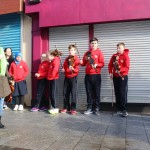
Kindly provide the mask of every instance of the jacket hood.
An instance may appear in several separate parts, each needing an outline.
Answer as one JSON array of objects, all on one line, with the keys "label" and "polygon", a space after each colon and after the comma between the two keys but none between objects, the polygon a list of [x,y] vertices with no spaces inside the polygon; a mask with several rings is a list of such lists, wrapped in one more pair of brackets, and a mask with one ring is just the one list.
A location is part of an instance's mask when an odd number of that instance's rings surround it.
[{"label": "jacket hood", "polygon": [[129,49],[124,49],[124,52],[127,54],[129,54]]}]

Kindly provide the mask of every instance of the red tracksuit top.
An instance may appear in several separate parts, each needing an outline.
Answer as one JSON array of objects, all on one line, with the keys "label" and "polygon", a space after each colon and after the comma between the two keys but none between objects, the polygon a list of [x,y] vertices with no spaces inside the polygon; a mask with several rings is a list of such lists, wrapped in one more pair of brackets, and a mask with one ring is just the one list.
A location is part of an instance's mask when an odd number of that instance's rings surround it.
[{"label": "red tracksuit top", "polygon": [[[80,65],[85,66],[86,66],[86,74],[92,75],[93,74],[100,74],[101,73],[101,69],[104,65],[104,56],[100,49],[98,47],[97,49],[93,51],[94,50],[90,50],[85,53],[83,57],[83,63]],[[92,67],[88,60],[86,60],[86,56],[88,52],[91,52],[91,55],[94,60],[95,64],[97,64],[96,70]]]},{"label": "red tracksuit top", "polygon": [[69,66],[67,60],[69,56],[65,59],[63,66],[63,67],[65,71],[65,77],[70,78],[72,78],[78,75],[79,71],[79,68],[80,62],[77,56],[75,54],[74,59],[74,67],[73,65],[74,70],[72,72],[69,68]]},{"label": "red tracksuit top", "polygon": [[113,54],[108,65],[108,69],[110,74],[111,72],[114,76],[119,77],[119,76],[118,72],[117,74],[113,64],[113,60],[114,56],[119,56],[118,63],[120,67],[120,73],[121,76],[125,76],[128,75],[130,64],[130,59],[128,55],[129,51],[128,49],[125,49],[123,53],[124,54],[118,54],[120,53]]},{"label": "red tracksuit top", "polygon": [[26,62],[25,63],[22,59],[19,64],[17,64],[14,62],[12,62],[10,67],[9,72],[10,76],[12,76],[14,78],[15,82],[19,82],[25,80],[28,74],[29,74],[29,70],[27,65]]},{"label": "red tracksuit top", "polygon": [[54,80],[59,78],[59,72],[60,62],[60,58],[58,57],[53,57],[55,58],[51,61],[49,63],[48,71],[47,76],[47,80]]},{"label": "red tracksuit top", "polygon": [[40,74],[40,77],[37,77],[37,79],[43,79],[47,77],[47,75],[49,63],[48,61],[44,61],[40,63],[42,64],[39,65],[38,72],[36,73]]}]

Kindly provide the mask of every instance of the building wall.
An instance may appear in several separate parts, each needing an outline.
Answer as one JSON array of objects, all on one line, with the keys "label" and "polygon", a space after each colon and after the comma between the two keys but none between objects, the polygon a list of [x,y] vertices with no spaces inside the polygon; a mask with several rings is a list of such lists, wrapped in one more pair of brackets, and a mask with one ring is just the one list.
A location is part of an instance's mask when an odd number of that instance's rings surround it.
[{"label": "building wall", "polygon": [[32,67],[31,69],[32,53],[32,35],[31,31],[32,27],[32,21],[31,17],[27,16],[28,15],[23,15],[22,18],[22,30],[21,35],[22,33],[21,38],[22,38],[21,41],[21,51],[23,55],[23,59],[27,64],[29,68],[29,74],[27,78],[27,83],[28,93],[25,97],[25,104],[28,106],[32,105],[31,104],[32,90],[31,77],[32,79],[31,74]]},{"label": "building wall", "polygon": [[105,22],[116,21],[129,20],[146,19],[150,19],[150,1],[148,0],[91,0],[53,0],[44,0],[39,4],[33,5],[29,5],[27,0],[26,0],[26,4],[25,13],[30,14],[37,12],[39,13],[39,27],[56,26],[72,25],[79,24],[85,24],[92,23]]},{"label": "building wall", "polygon": [[10,13],[19,12],[23,11],[23,0],[0,0],[0,14],[6,14]]}]

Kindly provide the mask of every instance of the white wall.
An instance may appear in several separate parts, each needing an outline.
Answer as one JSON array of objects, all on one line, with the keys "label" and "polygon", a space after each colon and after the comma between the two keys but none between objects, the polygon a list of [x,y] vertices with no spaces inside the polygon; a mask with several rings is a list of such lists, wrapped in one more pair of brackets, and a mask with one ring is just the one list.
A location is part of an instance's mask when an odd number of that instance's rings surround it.
[{"label": "white wall", "polygon": [[25,15],[22,15],[22,22],[21,26],[22,24],[21,30],[22,28],[21,35],[22,33],[21,38],[22,38],[21,41],[21,51],[23,55],[23,59],[27,64],[29,68],[29,74],[26,81],[27,81],[27,85],[28,93],[25,97],[25,102],[26,106],[31,106],[31,101],[32,95],[31,91],[32,87],[31,80],[31,69],[32,53],[32,36],[31,32],[32,28],[32,20],[29,16]]}]

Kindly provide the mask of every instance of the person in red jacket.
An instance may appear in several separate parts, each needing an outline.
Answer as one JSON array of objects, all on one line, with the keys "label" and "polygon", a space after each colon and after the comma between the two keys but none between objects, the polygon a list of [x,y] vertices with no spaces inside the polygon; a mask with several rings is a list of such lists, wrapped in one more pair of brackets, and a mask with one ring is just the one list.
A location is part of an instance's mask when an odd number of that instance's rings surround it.
[{"label": "person in red jacket", "polygon": [[128,75],[130,64],[130,59],[128,55],[129,51],[128,49],[125,49],[125,44],[123,43],[118,43],[117,46],[117,53],[112,55],[112,56],[109,63],[108,68],[111,80],[112,79],[113,79],[115,95],[116,99],[116,102],[117,114],[123,115],[121,116],[126,117],[128,115],[127,110],[127,100],[128,82]]},{"label": "person in red jacket", "polygon": [[59,112],[59,110],[60,109],[56,108],[56,94],[57,84],[59,76],[60,61],[60,57],[58,57],[62,54],[57,50],[53,50],[55,51],[50,51],[48,55],[49,63],[48,71],[47,75],[47,79],[49,82],[49,91],[50,103],[51,105],[49,110],[47,111],[51,114],[55,114]]},{"label": "person in red jacket", "polygon": [[[64,104],[64,109],[61,110],[61,113],[67,113],[65,112],[70,111],[71,114],[74,115],[76,114],[76,110],[77,94],[77,77],[79,72],[79,68],[80,62],[77,56],[75,55],[76,51],[76,46],[72,44],[68,46],[69,51],[69,55],[65,60],[63,66],[63,70],[62,70],[65,74],[64,84],[63,88]],[[70,92],[71,94],[71,105],[70,102]]]},{"label": "person in red jacket", "polygon": [[102,52],[98,47],[98,39],[96,38],[94,38],[90,40],[90,50],[87,51],[84,55],[83,60],[80,61],[80,62],[82,66],[86,66],[85,84],[87,97],[87,110],[83,113],[86,114],[93,114],[100,115],[100,111],[99,113],[100,107],[100,99],[101,81],[101,70],[104,65],[104,57]]},{"label": "person in red jacket", "polygon": [[[31,110],[32,112],[39,111],[41,102],[42,102],[43,93],[45,89],[47,82],[47,78],[46,80],[47,75],[49,62],[47,60],[47,54],[43,53],[41,56],[41,62],[39,66],[38,71],[39,72],[35,73],[35,77],[36,77],[38,81],[37,88],[36,100],[35,105]],[[44,108],[42,107],[41,109],[43,110]]]},{"label": "person in red jacket", "polygon": [[19,111],[23,110],[24,99],[24,95],[28,94],[27,93],[27,89],[26,78],[29,73],[29,70],[27,65],[22,59],[22,54],[19,52],[15,54],[15,59],[13,63],[12,61],[10,68],[9,67],[9,72],[10,76],[14,79],[15,83],[14,86],[14,90],[13,95],[15,99],[15,106],[13,110],[21,110]]}]

